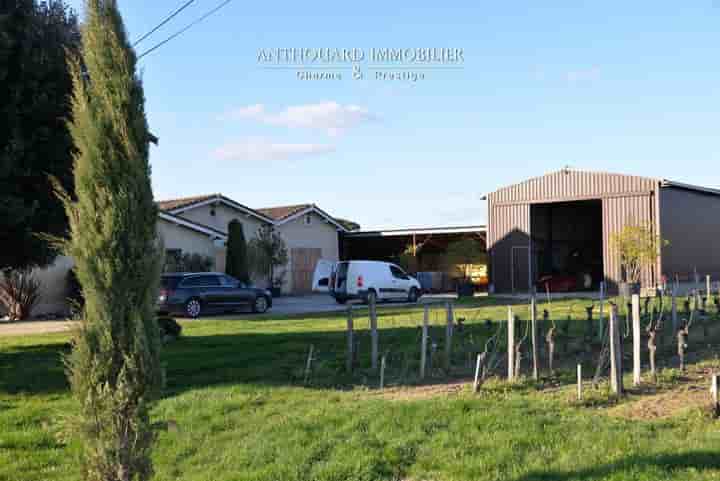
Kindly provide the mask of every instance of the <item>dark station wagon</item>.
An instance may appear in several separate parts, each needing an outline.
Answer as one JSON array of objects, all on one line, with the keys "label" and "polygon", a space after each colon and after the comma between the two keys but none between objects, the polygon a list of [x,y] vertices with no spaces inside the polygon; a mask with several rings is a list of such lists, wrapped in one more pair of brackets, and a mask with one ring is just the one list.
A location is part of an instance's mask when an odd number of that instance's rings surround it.
[{"label": "dark station wagon", "polygon": [[272,297],[270,291],[247,285],[232,277],[223,273],[205,272],[198,273],[171,273],[163,274],[161,278],[161,286],[156,308],[159,313],[181,313],[192,318],[211,312],[226,312],[249,306],[255,313],[265,313],[272,305]]}]

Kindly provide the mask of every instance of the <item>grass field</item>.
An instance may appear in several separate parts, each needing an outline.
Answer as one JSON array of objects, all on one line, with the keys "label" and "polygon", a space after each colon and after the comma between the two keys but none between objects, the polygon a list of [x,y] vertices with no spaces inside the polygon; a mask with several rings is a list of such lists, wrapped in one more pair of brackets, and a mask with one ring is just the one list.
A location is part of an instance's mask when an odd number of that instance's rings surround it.
[{"label": "grass field", "polygon": [[[615,413],[630,412],[637,402],[673,395],[680,378],[674,370],[664,370],[657,392],[635,392],[616,406],[603,388],[590,392],[582,405],[572,400],[571,371],[535,384],[525,380],[513,385],[491,380],[477,396],[455,378],[448,379],[437,372],[422,386],[415,385],[418,330],[422,310],[380,309],[380,351],[389,351],[389,389],[377,391],[377,375],[368,369],[367,320],[362,310],[355,315],[363,352],[356,375],[344,375],[345,317],[337,314],[275,319],[272,315],[246,320],[210,319],[184,322],[183,338],[167,346],[163,355],[167,371],[167,392],[152,414],[159,428],[155,458],[156,478],[163,480],[444,480],[681,480],[720,479],[720,424],[695,405],[659,419],[636,419]],[[0,339],[0,480],[78,479],[78,447],[62,435],[62,421],[74,409],[63,374],[61,354],[67,347],[68,335],[43,335]],[[482,336],[485,320],[507,319],[506,307],[497,300],[483,299],[456,307],[456,317],[466,317],[467,332]],[[555,316],[583,319],[586,301],[568,300],[553,304]],[[303,368],[310,344],[319,354],[309,385],[303,386]],[[444,312],[432,312],[433,339],[441,338]],[[711,356],[695,365],[697,372],[718,366]],[[458,345],[457,364],[464,364],[462,348]],[[525,306],[515,311],[525,318]]]}]

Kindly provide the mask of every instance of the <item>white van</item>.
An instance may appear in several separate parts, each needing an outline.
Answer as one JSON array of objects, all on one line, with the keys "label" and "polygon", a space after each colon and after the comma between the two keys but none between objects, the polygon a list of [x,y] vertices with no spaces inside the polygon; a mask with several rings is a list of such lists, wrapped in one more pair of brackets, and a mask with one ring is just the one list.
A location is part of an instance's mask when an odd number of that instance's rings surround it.
[{"label": "white van", "polygon": [[422,293],[419,281],[406,273],[398,266],[392,263],[377,261],[354,261],[334,262],[320,259],[316,267],[313,280],[313,290],[320,292],[329,292],[341,305],[350,299],[359,299],[367,302],[385,300],[400,300],[410,302],[416,302]]}]

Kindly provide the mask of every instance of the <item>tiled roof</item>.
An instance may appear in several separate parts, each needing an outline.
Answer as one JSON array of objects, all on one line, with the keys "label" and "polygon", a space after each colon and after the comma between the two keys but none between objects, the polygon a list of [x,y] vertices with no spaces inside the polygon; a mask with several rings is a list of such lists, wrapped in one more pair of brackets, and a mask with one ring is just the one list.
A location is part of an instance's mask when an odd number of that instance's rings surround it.
[{"label": "tiled roof", "polygon": [[276,221],[280,221],[289,217],[299,212],[307,209],[312,207],[312,204],[296,204],[298,205],[279,206],[275,207],[263,208],[254,209],[259,212],[271,218]]},{"label": "tiled roof", "polygon": [[205,195],[195,196],[180,198],[158,201],[157,204],[161,210],[168,211],[198,203],[208,200],[215,197],[219,197],[219,194],[211,194],[209,195]]}]

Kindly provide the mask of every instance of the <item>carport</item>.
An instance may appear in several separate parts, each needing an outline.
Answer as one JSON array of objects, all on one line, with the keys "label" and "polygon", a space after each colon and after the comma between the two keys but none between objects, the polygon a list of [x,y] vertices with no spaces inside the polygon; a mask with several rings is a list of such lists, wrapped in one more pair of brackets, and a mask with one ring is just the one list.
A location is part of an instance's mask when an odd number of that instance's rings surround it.
[{"label": "carport", "polygon": [[[421,273],[433,277],[437,291],[454,289],[454,281],[458,276],[448,261],[446,254],[448,246],[452,243],[461,240],[469,239],[477,242],[482,252],[486,252],[486,226],[481,225],[455,227],[439,227],[358,231],[341,234],[341,243],[340,256],[342,260],[375,260],[398,263],[414,274]],[[482,276],[486,275],[485,266],[483,266]]]}]

